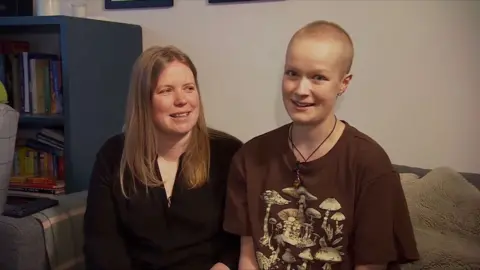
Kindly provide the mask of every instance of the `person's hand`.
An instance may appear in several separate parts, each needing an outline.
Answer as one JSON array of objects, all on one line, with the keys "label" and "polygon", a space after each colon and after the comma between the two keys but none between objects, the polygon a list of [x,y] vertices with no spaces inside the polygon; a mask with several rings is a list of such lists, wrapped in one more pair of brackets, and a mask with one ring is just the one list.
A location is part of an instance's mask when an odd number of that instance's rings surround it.
[{"label": "person's hand", "polygon": [[225,264],[221,263],[217,263],[209,270],[230,270],[229,267],[228,268]]}]

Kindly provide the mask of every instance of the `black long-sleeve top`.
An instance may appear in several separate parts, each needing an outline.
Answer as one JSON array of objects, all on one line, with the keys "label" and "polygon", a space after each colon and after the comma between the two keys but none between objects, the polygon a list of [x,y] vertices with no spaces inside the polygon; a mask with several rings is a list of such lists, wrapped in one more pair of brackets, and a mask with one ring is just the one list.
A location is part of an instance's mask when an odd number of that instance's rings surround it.
[{"label": "black long-sleeve top", "polygon": [[240,243],[239,237],[223,232],[222,226],[227,177],[231,159],[235,152],[241,147],[242,143],[234,138],[211,138],[211,162],[208,183],[200,188],[190,189],[185,185],[181,173],[177,173],[171,199],[171,206],[169,207],[164,187],[148,188],[148,194],[136,184],[138,191],[127,199],[121,192],[119,176],[119,166],[123,148],[124,135],[116,135],[108,140],[98,152],[91,176],[84,223],[84,248],[86,269],[93,270],[208,270],[219,261],[232,269],[237,269]]}]

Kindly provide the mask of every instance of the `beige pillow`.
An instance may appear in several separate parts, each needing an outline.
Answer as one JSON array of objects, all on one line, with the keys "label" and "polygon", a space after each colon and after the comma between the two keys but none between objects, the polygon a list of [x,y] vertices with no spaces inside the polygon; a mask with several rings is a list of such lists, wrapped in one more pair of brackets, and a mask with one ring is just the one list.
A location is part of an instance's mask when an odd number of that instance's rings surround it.
[{"label": "beige pillow", "polygon": [[399,173],[401,181],[408,183],[414,182],[412,181],[420,178],[419,175],[412,173]]},{"label": "beige pillow", "polygon": [[480,269],[480,191],[471,184],[453,169],[446,167],[440,167],[434,169],[420,179],[416,179],[411,175],[402,175],[401,180],[409,209],[421,260],[413,264],[404,266],[403,269]]}]

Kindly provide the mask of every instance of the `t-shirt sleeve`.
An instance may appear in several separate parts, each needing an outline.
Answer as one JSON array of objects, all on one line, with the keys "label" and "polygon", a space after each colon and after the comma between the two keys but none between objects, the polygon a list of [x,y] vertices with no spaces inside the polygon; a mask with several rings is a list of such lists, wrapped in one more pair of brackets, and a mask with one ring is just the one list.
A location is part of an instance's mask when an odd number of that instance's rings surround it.
[{"label": "t-shirt sleeve", "polygon": [[227,182],[227,187],[225,207],[224,220],[223,224],[224,230],[233,234],[244,236],[251,236],[251,231],[249,225],[249,219],[247,199],[247,186],[245,176],[244,164],[242,156],[242,152],[241,150],[236,153],[231,162],[229,174]]},{"label": "t-shirt sleeve", "polygon": [[418,260],[419,257],[413,231],[408,209],[399,176],[393,169],[392,171],[363,182],[357,202],[355,212],[353,256],[355,265],[391,265],[407,263],[413,261]]}]

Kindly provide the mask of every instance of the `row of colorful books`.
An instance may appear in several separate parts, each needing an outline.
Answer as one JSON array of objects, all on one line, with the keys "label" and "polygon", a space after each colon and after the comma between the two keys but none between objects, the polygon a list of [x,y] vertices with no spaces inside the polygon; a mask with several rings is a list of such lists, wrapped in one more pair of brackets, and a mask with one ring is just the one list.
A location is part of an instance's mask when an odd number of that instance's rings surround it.
[{"label": "row of colorful books", "polygon": [[60,195],[65,193],[65,182],[62,180],[56,180],[52,182],[52,178],[46,177],[20,177],[12,177],[9,186],[9,191],[14,191],[18,194],[35,194],[56,195]]},{"label": "row of colorful books", "polygon": [[17,134],[17,139],[9,188],[10,191],[43,194],[57,195],[65,193],[65,184],[63,147],[64,141],[62,132],[51,129],[30,130],[26,129],[20,129]]},{"label": "row of colorful books", "polygon": [[0,80],[6,88],[9,98],[9,105],[21,113],[46,115],[55,114],[62,114],[63,108],[61,61],[59,56],[50,54],[31,52],[29,43],[24,41],[0,41]]}]

